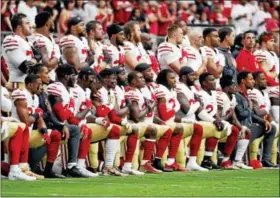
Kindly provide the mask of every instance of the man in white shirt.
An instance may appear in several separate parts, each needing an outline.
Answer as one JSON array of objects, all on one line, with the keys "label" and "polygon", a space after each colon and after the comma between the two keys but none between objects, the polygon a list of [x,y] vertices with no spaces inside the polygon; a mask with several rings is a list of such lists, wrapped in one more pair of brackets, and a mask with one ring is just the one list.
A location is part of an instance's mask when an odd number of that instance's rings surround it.
[{"label": "man in white shirt", "polygon": [[58,65],[59,60],[61,55],[60,52],[59,48],[54,39],[52,35],[52,34],[54,30],[54,23],[53,18],[49,12],[42,12],[35,16],[36,29],[35,38],[36,38],[35,45],[36,46],[40,49],[40,53],[42,57],[42,63],[47,67],[49,71],[49,75],[52,81],[55,81],[56,74],[55,73],[55,69]]},{"label": "man in white shirt", "polygon": [[242,33],[250,29],[251,25],[251,14],[249,9],[245,6],[247,1],[245,0],[241,0],[239,4],[235,4],[232,9],[231,16],[233,20],[233,24],[234,24],[237,30],[236,34]]},{"label": "man in white shirt", "polygon": [[88,0],[88,1],[84,6],[84,10],[86,14],[86,21],[85,21],[86,23],[90,21],[91,20],[95,19],[95,18],[97,14],[97,10],[96,1],[94,0]]},{"label": "man in white shirt", "polygon": [[37,14],[37,9],[33,4],[33,0],[24,0],[26,1],[21,1],[18,6],[18,13],[22,13],[26,15],[27,15],[27,17],[31,24],[31,27],[35,26],[35,17]]},{"label": "man in white shirt", "polygon": [[150,60],[148,55],[144,49],[141,42],[141,32],[139,23],[135,21],[130,21],[124,25],[124,33],[127,40],[124,42],[125,58],[125,62],[127,70],[131,71],[135,68],[137,64],[141,63],[145,63],[150,64]]},{"label": "man in white shirt", "polygon": [[2,44],[2,51],[4,59],[8,67],[9,73],[9,82],[7,86],[8,89],[11,90],[18,88],[24,88],[24,80],[27,75],[28,69],[38,62],[33,58],[33,54],[31,44],[27,41],[27,37],[32,34],[31,26],[29,21],[26,15],[20,13],[13,17],[11,22],[14,34],[6,36]]},{"label": "man in white shirt", "polygon": [[159,45],[158,50],[158,54],[157,56],[161,69],[170,69],[177,73],[178,73],[181,68],[187,64],[187,53],[185,50],[181,49],[179,45],[181,45],[184,37],[182,28],[176,25],[172,25],[172,26],[168,28],[168,31],[167,40]]}]

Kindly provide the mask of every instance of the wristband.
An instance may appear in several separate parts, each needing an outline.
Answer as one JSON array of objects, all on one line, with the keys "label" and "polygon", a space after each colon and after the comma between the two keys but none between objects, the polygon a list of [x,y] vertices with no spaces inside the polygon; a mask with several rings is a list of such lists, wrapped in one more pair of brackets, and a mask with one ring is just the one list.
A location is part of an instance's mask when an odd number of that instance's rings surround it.
[{"label": "wristband", "polygon": [[34,120],[38,120],[40,116],[39,115],[38,113],[35,113],[30,116],[32,116],[36,119]]},{"label": "wristband", "polygon": [[48,133],[48,132],[47,128],[42,128],[41,130],[40,128],[40,133],[43,134]]}]

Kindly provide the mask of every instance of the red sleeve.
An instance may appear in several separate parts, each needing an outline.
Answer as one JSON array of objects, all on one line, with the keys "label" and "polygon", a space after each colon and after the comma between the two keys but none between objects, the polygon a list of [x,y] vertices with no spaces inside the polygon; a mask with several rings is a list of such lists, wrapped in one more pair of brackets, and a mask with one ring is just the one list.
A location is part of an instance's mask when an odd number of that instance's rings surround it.
[{"label": "red sleeve", "polygon": [[70,110],[64,108],[62,104],[60,103],[58,103],[53,106],[53,110],[59,121],[63,121],[62,122],[69,119],[71,112]]},{"label": "red sleeve", "polygon": [[167,121],[168,120],[175,115],[175,113],[174,109],[173,109],[169,111],[167,111],[167,109],[166,104],[159,104],[158,107],[158,112],[159,116],[163,121]]},{"label": "red sleeve", "polygon": [[69,124],[78,125],[79,125],[80,121],[80,120],[76,118],[73,114],[72,112],[70,115],[70,116],[67,121]]},{"label": "red sleeve", "polygon": [[109,118],[111,122],[116,124],[121,125],[122,120],[117,114],[115,110],[113,109],[109,114]]},{"label": "red sleeve", "polygon": [[279,86],[279,83],[278,83],[273,79],[267,75],[265,71],[263,71],[263,72],[265,76],[267,81],[267,85],[270,86]]},{"label": "red sleeve", "polygon": [[110,112],[111,111],[110,108],[109,108],[105,105],[98,105],[100,106],[96,106],[96,116],[99,117],[106,117]]}]

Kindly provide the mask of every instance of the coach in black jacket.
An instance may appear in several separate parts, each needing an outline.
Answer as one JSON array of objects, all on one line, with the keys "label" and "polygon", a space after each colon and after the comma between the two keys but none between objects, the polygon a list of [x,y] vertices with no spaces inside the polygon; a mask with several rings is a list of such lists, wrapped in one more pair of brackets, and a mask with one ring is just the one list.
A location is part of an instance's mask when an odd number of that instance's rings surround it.
[{"label": "coach in black jacket", "polygon": [[241,124],[247,126],[252,132],[252,137],[250,143],[259,137],[264,136],[263,143],[264,147],[263,152],[262,164],[266,167],[275,167],[271,161],[271,156],[272,146],[276,132],[276,126],[272,125],[267,121],[255,114],[252,108],[252,102],[248,100],[247,95],[247,90],[254,88],[254,80],[252,74],[246,71],[243,71],[238,74],[237,79],[239,86],[239,91],[236,95],[236,99],[237,105],[235,110],[237,117]]}]

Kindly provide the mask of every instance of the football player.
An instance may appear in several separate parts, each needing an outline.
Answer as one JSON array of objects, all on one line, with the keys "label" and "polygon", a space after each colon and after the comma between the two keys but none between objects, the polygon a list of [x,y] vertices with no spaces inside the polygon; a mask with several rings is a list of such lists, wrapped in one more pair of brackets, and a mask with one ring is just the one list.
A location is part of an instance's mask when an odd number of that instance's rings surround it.
[{"label": "football player", "polygon": [[[161,160],[163,156],[165,151],[167,148],[172,136],[172,132],[171,128],[167,125],[163,126],[164,125],[155,124],[154,121],[155,112],[148,113],[144,121],[146,123],[153,124],[154,128],[155,126],[157,130],[157,136],[158,142],[157,140],[156,148],[155,159],[153,163],[153,166],[157,169],[165,171],[173,171],[173,169],[171,168],[167,168],[162,165],[162,160]],[[144,97],[147,102],[148,103],[152,103],[157,102],[157,98],[156,97],[155,92],[158,87],[158,85],[154,82],[153,81],[154,77],[154,73],[151,66],[145,63],[141,63],[136,66],[135,71],[141,72],[145,79],[146,84],[145,87],[141,88],[140,90]]]},{"label": "football player", "polygon": [[145,51],[141,42],[141,32],[139,23],[136,21],[128,21],[124,26],[124,32],[126,40],[124,43],[125,57],[125,62],[126,66],[129,71],[133,71],[137,64],[142,63],[146,63],[151,64],[148,54]]},{"label": "football player", "polygon": [[[116,112],[119,117],[123,119],[128,119],[128,115],[130,108],[131,103],[127,100],[125,98],[125,87],[127,84],[127,75],[124,68],[122,67],[114,67],[110,70],[117,75],[117,84],[114,88],[114,84],[113,83],[113,88],[116,100],[115,109]],[[122,168],[122,172],[127,174],[136,175],[143,175],[144,173],[139,171],[136,169],[132,168],[133,155],[134,156],[138,155],[135,153],[137,145],[138,134],[137,133],[138,129],[133,129],[136,130],[131,132],[133,133],[127,134],[126,143],[127,147],[126,145],[125,159],[124,164]]]},{"label": "football player", "polygon": [[216,87],[216,81],[214,75],[206,72],[200,75],[199,80],[201,87],[201,89],[198,94],[203,104],[203,108],[207,113],[207,117],[199,116],[200,120],[212,122],[216,127],[217,136],[213,136],[206,139],[206,150],[204,154],[204,159],[202,163],[202,167],[209,168],[217,169],[221,168],[218,165],[214,164],[212,160],[211,160],[214,150],[217,145],[219,139],[227,137],[227,148],[224,150],[225,154],[223,161],[224,163],[221,164],[222,168],[227,169],[234,168],[229,160],[230,155],[235,146],[236,142],[238,138],[239,132],[238,128],[231,126],[228,121],[222,120],[218,112],[217,96]]},{"label": "football player", "polygon": [[106,63],[104,60],[104,55],[103,51],[104,49],[104,45],[100,42],[102,41],[104,36],[104,32],[102,26],[102,24],[98,21],[89,21],[86,25],[86,30],[88,38],[88,42],[89,48],[92,54],[94,54],[94,63],[91,65],[89,66],[91,67],[98,73],[103,69],[105,68],[107,64]]},{"label": "football player", "polygon": [[52,35],[54,31],[54,23],[52,15],[48,12],[42,12],[35,16],[36,31],[35,36],[36,40],[35,45],[39,48],[41,56],[42,56],[42,63],[47,67],[50,72],[49,74],[52,81],[55,81],[55,69],[58,65],[59,60],[61,56],[59,48],[54,39]]},{"label": "football player", "polygon": [[[242,162],[242,158],[244,154],[247,149],[251,136],[251,131],[246,126],[242,126],[236,117],[235,112],[236,101],[235,94],[237,90],[237,85],[233,78],[233,76],[223,75],[220,80],[220,84],[222,89],[222,92],[218,92],[217,100],[218,106],[218,112],[223,120],[229,121],[231,124],[235,126],[240,130],[239,139],[237,143],[235,157],[233,162],[233,166],[244,169],[252,169],[252,167],[246,165]],[[227,140],[224,150],[224,153],[225,157],[223,160],[223,162],[226,157],[228,157],[231,152],[232,147],[230,147],[230,141]],[[222,165],[227,163],[226,161],[221,163],[221,167]],[[228,139],[230,138],[232,137],[228,137]]]},{"label": "football player", "polygon": [[[70,136],[64,137],[66,138],[69,154],[67,168],[64,174],[67,176],[76,177],[90,177],[91,175],[83,166],[84,159],[87,153],[88,143],[91,139],[92,131],[84,126],[78,127],[80,120],[76,118],[74,114],[75,110],[75,105],[71,88],[73,88],[75,84],[75,73],[74,68],[70,65],[65,64],[60,66],[56,69],[57,79],[58,81],[51,84],[47,87],[48,98],[53,111],[58,120],[65,123],[69,129]],[[77,159],[79,154],[79,163],[77,164],[78,160]],[[80,138],[82,139],[80,143]]]},{"label": "football player", "polygon": [[[78,55],[80,64],[77,66],[80,68],[76,68],[74,69],[78,70],[83,67],[90,66],[94,63],[93,55],[92,54],[89,50],[89,46],[87,41],[85,37],[86,33],[85,25],[84,24],[83,20],[78,17],[73,17],[69,19],[67,23],[68,29],[65,35],[60,40],[60,44],[61,50],[63,54],[62,57],[63,63],[70,63],[71,56],[69,57],[66,55],[69,49],[76,48],[76,52]],[[66,51],[64,50],[67,49]]]},{"label": "football player", "polygon": [[[264,164],[275,166],[271,162],[271,151],[276,132],[275,126],[271,124],[268,120],[264,119],[256,114],[258,111],[255,112],[253,109],[253,102],[249,98],[248,94],[250,89],[254,89],[254,83],[255,83],[252,73],[245,71],[243,71],[238,74],[237,79],[239,86],[239,90],[236,94],[236,98],[237,104],[235,110],[238,119],[242,125],[246,125],[252,132],[252,137],[249,142],[251,143],[258,138],[264,136],[264,145],[263,156],[262,161],[263,159]],[[251,157],[250,164],[254,169],[262,168],[262,165],[258,159],[256,155]],[[258,86],[264,86],[259,83]]]},{"label": "football player", "polygon": [[254,54],[256,57],[257,61],[261,67],[268,77],[276,81],[277,80],[277,76],[279,73],[279,60],[277,56],[274,51],[275,41],[275,39],[271,33],[270,33],[265,32],[260,35],[259,40],[260,49],[256,50],[254,53]]},{"label": "football player", "polygon": [[153,167],[151,163],[151,160],[157,137],[157,130],[155,126],[149,122],[145,122],[146,118],[149,119],[150,115],[152,115],[155,108],[156,104],[155,102],[150,102],[145,99],[143,94],[141,93],[140,89],[145,87],[145,80],[143,76],[140,72],[135,71],[128,74],[128,82],[129,86],[126,89],[125,97],[132,103],[130,110],[130,116],[129,120],[139,129],[138,134],[138,139],[144,137],[146,138],[143,143],[144,153],[143,158],[141,161],[140,171],[151,173],[160,173],[161,171]]},{"label": "football player", "polygon": [[[9,181],[10,180],[20,180],[31,181],[36,180],[36,178],[25,174],[22,171],[19,166],[21,152],[22,148],[23,148],[22,143],[28,144],[28,142],[24,142],[22,136],[23,138],[23,132],[26,127],[26,125],[25,124],[20,122],[19,120],[12,117],[7,117],[1,116],[1,141],[7,141],[8,143],[9,161],[10,168],[8,176]],[[1,111],[7,113],[11,112],[12,106],[12,102],[9,97],[9,94],[6,88],[1,86]]]},{"label": "football player", "polygon": [[[37,94],[39,91],[41,83],[41,80],[39,76],[32,74],[28,74],[25,80],[26,89],[18,89],[12,92],[12,97],[14,105],[12,109],[12,117],[16,118],[27,125],[23,133],[24,146],[24,150],[26,149],[28,151],[29,147],[34,148],[41,146],[45,143],[47,147],[47,160],[49,168],[46,168],[44,175],[49,176],[55,176],[52,172],[52,165],[56,158],[61,140],[61,135],[59,131],[53,130],[48,130],[42,117],[43,115],[43,110],[39,106],[39,100]],[[26,173],[39,179],[41,179],[44,177],[33,173],[29,170],[29,166],[27,162],[28,157],[28,153],[24,161],[21,166],[22,170],[26,172]],[[29,144],[28,144],[24,141],[29,141]]]},{"label": "football player", "polygon": [[[130,124],[128,124],[127,119],[119,117],[116,112],[115,107],[116,97],[115,99],[114,89],[117,83],[116,79],[116,75],[111,69],[107,69],[102,70],[99,75],[103,78],[103,86],[95,95],[94,101],[94,105],[96,109],[96,116],[101,117],[108,118],[112,124],[110,128],[110,133],[108,134],[105,146],[106,153],[105,166],[102,173],[107,174],[119,176],[123,176],[118,170],[113,167],[113,163],[115,158],[116,153],[120,145],[120,134],[124,135],[127,133],[131,133],[132,131]],[[123,129],[117,126],[118,125],[123,126]]]},{"label": "football player", "polygon": [[32,33],[30,22],[25,14],[21,13],[14,15],[11,21],[12,28],[14,33],[5,37],[2,44],[2,51],[4,59],[8,67],[9,73],[9,82],[6,86],[10,91],[14,90],[18,88],[24,88],[24,80],[27,75],[27,72],[30,67],[37,62],[33,57],[33,53],[32,51],[31,44],[27,41],[27,37],[31,35]]},{"label": "football player", "polygon": [[[270,89],[268,94],[271,102],[271,114],[274,120],[277,124],[278,127],[280,122],[279,113],[280,99],[279,88],[280,87],[276,86]],[[272,156],[272,162],[275,164],[277,164],[277,153],[279,137],[279,126],[278,128],[278,134],[275,138],[274,143],[273,141]],[[278,74],[278,82],[279,80],[280,74],[279,76]]]},{"label": "football player", "polygon": [[170,69],[177,73],[178,73],[181,68],[187,64],[187,52],[183,49],[177,46],[181,44],[182,44],[184,38],[183,31],[180,27],[176,25],[172,25],[172,26],[168,28],[167,40],[159,45],[158,47],[157,56],[161,69]]},{"label": "football player", "polygon": [[[220,63],[220,59],[219,50],[217,49],[218,45],[219,47],[220,41],[219,35],[217,29],[211,27],[209,28],[205,28],[203,31],[204,46],[200,48],[202,56],[203,59],[207,59],[206,70],[210,73],[217,79],[218,79],[221,77],[223,71],[223,67]],[[217,88],[220,86],[219,81],[217,80],[216,82]]]},{"label": "football player", "polygon": [[177,113],[182,107],[178,100],[176,89],[176,75],[173,71],[169,69],[165,69],[160,72],[157,79],[159,86],[156,92],[158,99],[158,115],[160,119],[161,119],[172,128],[175,129],[171,138],[168,157],[167,166],[171,167],[175,170],[183,171],[185,167],[179,167],[175,161],[175,157],[177,153],[181,139],[184,139],[189,136],[192,136],[190,143],[190,159],[187,168],[191,170],[203,171],[207,171],[207,169],[200,167],[196,162],[196,158],[199,148],[203,134],[203,128],[198,124],[194,124],[194,120],[190,119],[185,119],[184,116],[179,116]]},{"label": "football player", "polygon": [[[275,129],[277,125],[270,114],[271,106],[270,100],[267,92],[264,91],[267,89],[267,82],[265,76],[262,72],[254,72],[253,75],[255,82],[255,88],[251,89],[248,90],[248,99],[252,101],[253,105],[253,108],[256,114],[271,123]],[[257,153],[259,146],[260,142],[263,138],[258,138],[251,143],[250,148],[250,160],[256,160],[257,158]],[[262,166],[265,167],[274,167],[273,163],[268,159],[270,158],[265,158],[262,162]]]},{"label": "football player", "polygon": [[116,24],[113,24],[107,27],[107,33],[109,37],[110,41],[110,43],[106,45],[105,44],[105,49],[110,57],[111,59],[111,63],[112,67],[124,67],[125,63],[125,52],[123,47],[124,45],[124,41],[125,39],[123,29],[122,27]]}]

